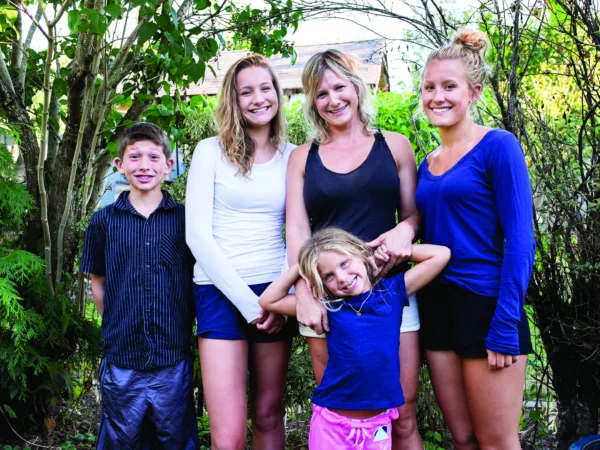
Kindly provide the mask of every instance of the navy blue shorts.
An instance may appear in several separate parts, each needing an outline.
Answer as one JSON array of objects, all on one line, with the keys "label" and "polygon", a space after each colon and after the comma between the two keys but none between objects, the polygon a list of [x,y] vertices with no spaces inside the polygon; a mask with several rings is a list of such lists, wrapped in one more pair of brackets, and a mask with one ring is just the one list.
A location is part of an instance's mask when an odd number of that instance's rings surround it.
[{"label": "navy blue shorts", "polygon": [[[220,290],[213,285],[195,285],[193,291],[196,308],[197,326],[197,335],[206,338],[214,339],[233,340],[244,339],[250,342],[263,343],[277,342],[292,339],[297,333],[298,327],[296,317],[289,317],[287,322],[279,333],[271,334],[257,329],[256,325],[247,323],[245,319],[239,311]],[[261,295],[270,283],[264,283],[248,286],[257,295]]]},{"label": "navy blue shorts", "polygon": [[199,448],[197,422],[193,398],[193,364],[189,356],[177,365],[146,371],[122,368],[103,361],[100,371],[100,388],[102,399],[102,413],[97,448],[102,450],[107,449],[137,449],[194,450]]},{"label": "navy blue shorts", "polygon": [[[482,296],[466,290],[452,284],[444,284],[436,280],[418,292],[419,313],[421,322],[420,339],[422,347],[427,350],[454,350],[457,355],[468,358],[487,358],[487,351],[485,343],[496,308],[497,298]],[[533,352],[528,321],[524,310],[521,321],[518,326],[520,354],[529,354]]]}]

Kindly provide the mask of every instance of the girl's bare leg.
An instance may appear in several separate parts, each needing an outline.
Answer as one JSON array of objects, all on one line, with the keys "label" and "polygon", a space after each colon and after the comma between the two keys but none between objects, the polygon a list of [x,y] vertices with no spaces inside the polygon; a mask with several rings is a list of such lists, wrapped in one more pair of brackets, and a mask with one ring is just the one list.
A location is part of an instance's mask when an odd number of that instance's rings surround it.
[{"label": "girl's bare leg", "polygon": [[284,405],[284,399],[287,370],[290,356],[292,340],[271,343],[253,343],[250,352],[250,362],[251,382],[250,387],[252,424],[253,428],[253,448],[268,450],[285,450]]},{"label": "girl's bare leg", "polygon": [[[453,436],[456,450],[477,450],[478,448],[474,430],[469,411],[463,378],[463,358],[459,356],[453,351],[435,351],[427,350],[426,356],[430,377],[438,403],[440,407],[445,421]],[[487,359],[481,359],[486,363]]]},{"label": "girl's bare leg", "polygon": [[523,394],[527,356],[522,354],[516,363],[507,368],[492,371],[489,367],[487,359],[464,359],[463,367],[466,395],[476,436],[481,450],[521,450],[518,433],[523,400]]},{"label": "girl's bare leg", "polygon": [[209,417],[211,437],[211,449],[216,450],[244,450],[246,446],[247,432],[247,415],[246,382],[248,363],[248,343],[244,340],[223,340],[198,337],[198,343],[202,376],[203,389]]},{"label": "girl's bare leg", "polygon": [[419,366],[420,362],[419,347],[419,335],[417,330],[413,332],[406,332],[401,334],[400,345],[401,381],[402,388],[405,400],[405,404],[398,408],[399,414],[399,418],[393,422],[393,442],[392,446],[394,450],[414,450],[423,449],[422,441],[418,431],[416,419],[416,403],[419,378]]}]

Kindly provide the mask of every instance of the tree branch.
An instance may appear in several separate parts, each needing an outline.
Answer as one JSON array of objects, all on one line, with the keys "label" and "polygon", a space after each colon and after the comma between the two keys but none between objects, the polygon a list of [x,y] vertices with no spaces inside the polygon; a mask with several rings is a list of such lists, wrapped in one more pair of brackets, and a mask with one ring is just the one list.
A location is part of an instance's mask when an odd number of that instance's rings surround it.
[{"label": "tree branch", "polygon": [[10,96],[16,96],[14,86],[7,67],[5,58],[4,53],[0,50],[0,82],[3,85],[4,89],[8,91]]},{"label": "tree branch", "polygon": [[17,18],[15,22],[15,27],[17,31],[18,40],[15,41],[12,47],[11,67],[15,68],[19,66],[21,62],[22,58],[22,53],[20,45],[22,39],[23,33],[22,34],[23,24],[21,11],[17,8]]},{"label": "tree branch", "polygon": [[77,172],[84,135],[87,128],[86,126],[89,114],[92,108],[92,97],[95,85],[94,81],[98,72],[99,58],[99,48],[101,40],[96,38],[96,45],[93,46],[94,50],[94,57],[91,66],[91,70],[87,78],[86,92],[84,98],[84,107],[81,116],[75,150],[72,161],[71,170],[68,184],[65,204],[58,231],[57,244],[57,257],[56,282],[57,286],[61,282],[63,265],[63,254],[64,234],[72,206],[74,185]]},{"label": "tree branch", "polygon": [[55,17],[49,25],[50,27],[54,27],[59,21],[62,16],[68,7],[70,3],[70,0],[64,0],[60,7],[60,8],[58,12]]},{"label": "tree branch", "polygon": [[447,38],[449,37],[449,33],[448,29],[451,29],[455,31],[455,27],[450,24],[449,24],[441,7],[433,0],[432,1],[432,3],[434,7],[437,11],[440,18],[441,19],[444,26],[444,34]]},{"label": "tree branch", "polygon": [[[42,16],[42,12],[43,10],[41,2],[36,11],[35,17],[30,26],[27,35],[25,39],[21,50],[23,55],[25,56],[32,43],[33,37],[37,28],[36,24]],[[18,68],[18,73],[17,80],[18,88],[21,93],[24,93],[25,78],[27,70],[27,63],[22,64],[17,66]]]},{"label": "tree branch", "polygon": [[50,171],[54,170],[57,154],[61,139],[59,134],[60,126],[60,107],[58,99],[55,94],[55,90],[53,87],[51,95],[49,114],[49,126],[48,147],[46,159],[47,159],[47,164]]},{"label": "tree branch", "polygon": [[[28,9],[24,3],[23,0],[19,0],[19,4],[21,5],[21,9],[32,21],[35,25],[46,38],[49,39],[49,35],[42,27],[38,21],[44,13],[44,8],[43,3],[40,3],[38,10],[41,14],[36,13],[36,17],[32,16]],[[18,5],[17,5],[11,1],[14,6],[18,8]]]},{"label": "tree branch", "polygon": [[44,240],[45,272],[46,281],[51,295],[54,295],[54,289],[52,275],[52,249],[51,238],[48,219],[48,201],[45,183],[45,156],[47,151],[48,137],[48,121],[50,104],[51,84],[51,67],[54,51],[53,27],[49,27],[47,36],[48,40],[48,48],[46,58],[43,85],[44,94],[43,99],[43,107],[41,127],[40,149],[38,157],[37,170],[37,177],[39,189],[41,220]]},{"label": "tree branch", "polygon": [[[528,68],[532,57],[537,46],[540,35],[544,21],[539,19],[539,25],[536,33],[532,43],[531,49],[528,56],[527,60],[523,66],[521,73],[523,77],[526,73]],[[543,11],[540,17],[544,17],[546,10],[546,6],[544,2]]]}]

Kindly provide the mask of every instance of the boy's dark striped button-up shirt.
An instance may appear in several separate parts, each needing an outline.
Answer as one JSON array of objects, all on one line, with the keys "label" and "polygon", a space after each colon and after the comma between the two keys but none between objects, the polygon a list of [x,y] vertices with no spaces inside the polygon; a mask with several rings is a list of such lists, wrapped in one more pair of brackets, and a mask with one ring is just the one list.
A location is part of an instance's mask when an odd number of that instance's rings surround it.
[{"label": "boy's dark striped button-up shirt", "polygon": [[123,192],[115,203],[94,213],[86,232],[81,271],[105,277],[104,310],[102,320],[103,349],[106,360],[117,366],[138,370],[148,370],[176,364],[189,354],[191,330],[193,319],[193,305],[191,296],[193,261],[191,254],[185,243],[185,217],[184,206],[175,202],[168,193],[163,192],[163,200],[156,210],[147,218],[138,213],[128,199],[128,192]]}]

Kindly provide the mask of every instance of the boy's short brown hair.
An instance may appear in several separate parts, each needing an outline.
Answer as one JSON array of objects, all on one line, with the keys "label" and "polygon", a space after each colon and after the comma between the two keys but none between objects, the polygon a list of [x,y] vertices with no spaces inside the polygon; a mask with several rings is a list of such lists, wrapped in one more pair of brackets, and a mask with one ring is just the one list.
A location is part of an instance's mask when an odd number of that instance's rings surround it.
[{"label": "boy's short brown hair", "polygon": [[119,141],[117,152],[118,152],[118,157],[122,160],[127,147],[137,142],[145,140],[153,142],[157,145],[161,146],[164,154],[167,160],[171,157],[170,142],[164,131],[157,125],[147,122],[141,122],[128,127],[125,131]]}]

